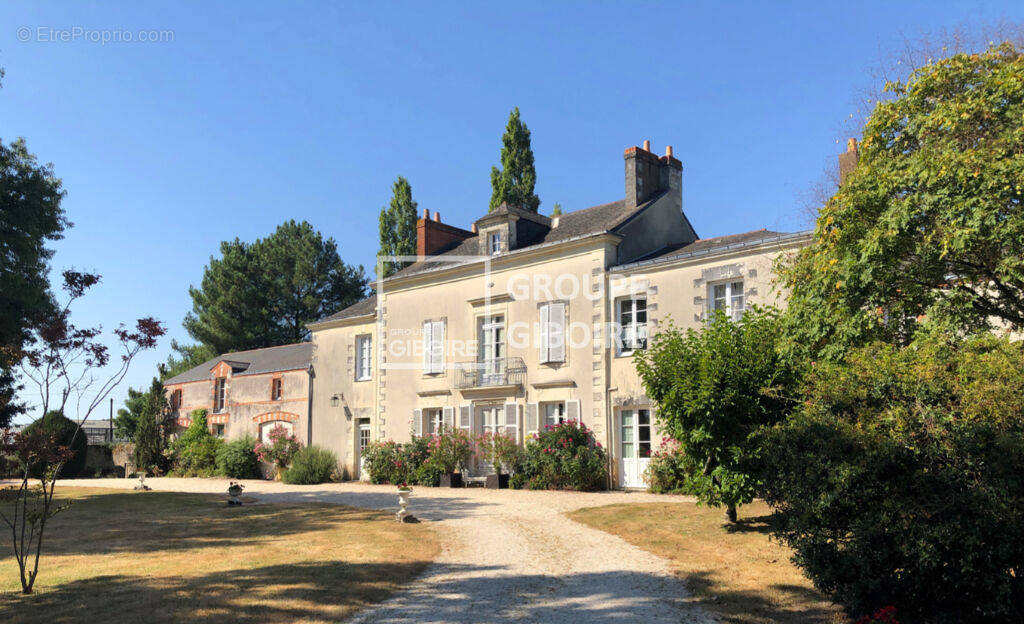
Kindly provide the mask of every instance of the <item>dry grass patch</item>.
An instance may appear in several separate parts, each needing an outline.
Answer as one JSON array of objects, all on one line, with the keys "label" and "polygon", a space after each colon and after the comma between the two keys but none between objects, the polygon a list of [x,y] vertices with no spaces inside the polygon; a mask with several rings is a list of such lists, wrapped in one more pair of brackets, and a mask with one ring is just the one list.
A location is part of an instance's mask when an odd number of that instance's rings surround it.
[{"label": "dry grass patch", "polygon": [[377,602],[421,571],[438,554],[437,538],[427,524],[399,525],[389,513],[331,505],[251,505],[229,508],[220,496],[156,492],[131,492],[86,488],[58,488],[58,496],[76,500],[72,508],[57,516],[49,527],[35,595],[21,596],[16,566],[6,538],[0,551],[0,609],[4,622],[51,623],[91,621],[104,622],[331,622],[345,618],[358,609]]},{"label": "dry grass patch", "polygon": [[816,591],[799,569],[790,562],[791,550],[769,539],[768,526],[770,511],[764,503],[756,503],[740,508],[740,522],[734,527],[723,526],[723,510],[700,507],[693,503],[622,504],[584,509],[568,514],[571,518],[594,528],[614,534],[641,548],[670,560],[674,568],[685,580],[696,601],[725,622],[744,624],[842,623],[847,621],[841,609]]}]

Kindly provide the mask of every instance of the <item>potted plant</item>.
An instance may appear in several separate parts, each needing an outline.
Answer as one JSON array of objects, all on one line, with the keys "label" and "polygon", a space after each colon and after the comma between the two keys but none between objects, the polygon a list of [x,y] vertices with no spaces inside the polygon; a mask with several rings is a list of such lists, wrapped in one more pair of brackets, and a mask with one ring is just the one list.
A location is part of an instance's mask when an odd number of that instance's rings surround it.
[{"label": "potted plant", "polygon": [[479,436],[477,443],[479,457],[490,464],[496,473],[487,475],[485,484],[488,489],[504,489],[509,487],[509,474],[519,455],[520,449],[514,438],[505,434],[493,434],[488,432]]},{"label": "potted plant", "polygon": [[272,464],[275,468],[275,480],[280,480],[283,472],[288,466],[296,452],[301,448],[301,442],[282,425],[275,425],[268,435],[268,441],[259,443],[254,446],[254,450],[261,462]]},{"label": "potted plant", "polygon": [[473,455],[473,442],[468,433],[462,430],[449,427],[443,427],[441,433],[432,436],[428,446],[430,456],[428,460],[440,471],[440,487],[463,487],[463,481],[461,471],[465,469]]}]

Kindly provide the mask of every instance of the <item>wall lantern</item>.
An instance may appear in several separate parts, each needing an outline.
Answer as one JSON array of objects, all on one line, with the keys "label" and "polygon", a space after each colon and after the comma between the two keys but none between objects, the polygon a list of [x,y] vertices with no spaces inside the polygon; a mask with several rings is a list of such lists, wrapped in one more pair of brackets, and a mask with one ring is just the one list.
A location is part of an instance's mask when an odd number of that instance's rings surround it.
[{"label": "wall lantern", "polygon": [[340,399],[340,395],[336,394],[331,397],[330,402],[332,407],[338,407],[339,405]]}]

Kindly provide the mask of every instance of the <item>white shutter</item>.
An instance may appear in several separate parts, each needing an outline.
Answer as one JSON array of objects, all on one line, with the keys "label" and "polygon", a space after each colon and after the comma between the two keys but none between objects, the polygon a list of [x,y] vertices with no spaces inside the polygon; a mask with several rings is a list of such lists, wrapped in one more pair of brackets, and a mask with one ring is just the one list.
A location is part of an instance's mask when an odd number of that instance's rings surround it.
[{"label": "white shutter", "polygon": [[573,420],[577,422],[581,422],[580,411],[580,400],[566,401],[566,420]]},{"label": "white shutter", "polygon": [[548,340],[548,361],[553,362],[565,362],[566,308],[565,303],[555,303],[550,306],[549,318],[550,316],[550,326]]},{"label": "white shutter", "polygon": [[444,352],[445,330],[445,325],[443,321],[436,321],[432,323],[431,340],[431,365],[430,372],[435,373],[441,373],[444,369]]},{"label": "white shutter", "polygon": [[433,325],[429,320],[423,323],[423,372],[427,373],[431,372],[432,356],[432,329]]},{"label": "white shutter", "polygon": [[525,434],[530,435],[538,432],[538,403],[528,403],[526,406],[526,413]]},{"label": "white shutter", "polygon": [[518,430],[519,432],[518,421],[518,404],[514,403],[506,403],[504,406],[504,421],[502,424],[505,430],[506,435],[510,435],[518,444],[519,439]]},{"label": "white shutter", "polygon": [[454,412],[454,408],[450,407],[444,407],[442,411],[442,423],[445,428],[449,429],[453,427]]},{"label": "white shutter", "polygon": [[423,425],[422,410],[418,409],[413,409],[413,435],[419,437],[423,435]]},{"label": "white shutter", "polygon": [[545,304],[540,307],[540,355],[539,359],[540,363],[545,363],[549,362],[550,350],[550,311],[551,305]]},{"label": "white shutter", "polygon": [[471,405],[462,405],[460,407],[459,428],[465,430],[466,433],[472,433],[472,410]]}]

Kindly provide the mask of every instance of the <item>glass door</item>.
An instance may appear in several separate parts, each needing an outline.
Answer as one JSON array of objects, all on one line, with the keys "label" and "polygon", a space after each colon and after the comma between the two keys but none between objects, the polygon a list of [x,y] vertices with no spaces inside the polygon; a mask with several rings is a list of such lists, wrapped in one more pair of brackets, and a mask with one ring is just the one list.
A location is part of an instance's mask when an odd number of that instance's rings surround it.
[{"label": "glass door", "polygon": [[480,336],[479,361],[481,374],[480,385],[501,385],[504,379],[505,349],[504,320],[503,316],[494,316],[481,319]]},{"label": "glass door", "polygon": [[650,461],[651,449],[651,428],[650,411],[646,409],[624,409],[619,411],[620,419],[620,485],[624,488],[641,488],[646,487],[642,477]]}]

